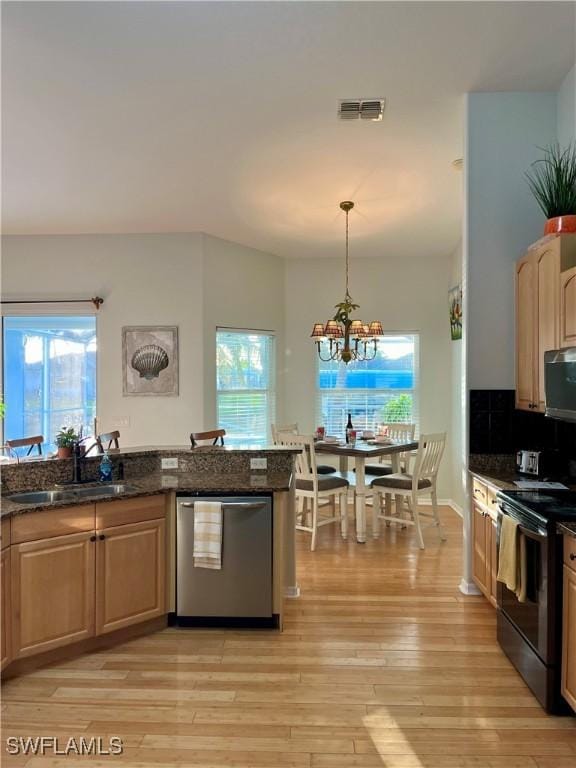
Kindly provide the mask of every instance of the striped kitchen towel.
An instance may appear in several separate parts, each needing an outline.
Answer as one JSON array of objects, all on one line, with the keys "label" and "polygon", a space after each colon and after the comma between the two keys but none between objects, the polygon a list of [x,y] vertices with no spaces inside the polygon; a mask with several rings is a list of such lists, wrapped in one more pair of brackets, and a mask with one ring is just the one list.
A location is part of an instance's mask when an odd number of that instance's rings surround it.
[{"label": "striped kitchen towel", "polygon": [[197,501],[194,504],[194,534],[193,563],[194,567],[214,569],[222,569],[222,546],[223,512],[221,502]]}]

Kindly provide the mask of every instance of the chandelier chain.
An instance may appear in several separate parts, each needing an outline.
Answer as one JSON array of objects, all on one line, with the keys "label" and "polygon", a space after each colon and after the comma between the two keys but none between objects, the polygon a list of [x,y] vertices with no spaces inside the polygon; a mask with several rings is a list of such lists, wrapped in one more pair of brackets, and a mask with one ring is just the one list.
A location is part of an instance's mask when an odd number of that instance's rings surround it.
[{"label": "chandelier chain", "polygon": [[346,291],[346,299],[350,299],[349,288],[349,212],[350,211],[346,210],[346,231],[345,254],[345,269]]}]

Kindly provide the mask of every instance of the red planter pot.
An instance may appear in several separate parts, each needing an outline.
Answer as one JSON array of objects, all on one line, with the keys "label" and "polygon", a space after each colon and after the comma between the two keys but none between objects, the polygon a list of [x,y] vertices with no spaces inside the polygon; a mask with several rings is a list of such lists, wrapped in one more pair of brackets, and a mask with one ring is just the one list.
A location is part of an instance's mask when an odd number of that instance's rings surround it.
[{"label": "red planter pot", "polygon": [[72,448],[70,447],[66,447],[58,446],[57,451],[57,455],[59,459],[64,459],[71,458],[72,454]]},{"label": "red planter pot", "polygon": [[576,234],[576,215],[566,215],[547,219],[544,235],[568,233]]}]

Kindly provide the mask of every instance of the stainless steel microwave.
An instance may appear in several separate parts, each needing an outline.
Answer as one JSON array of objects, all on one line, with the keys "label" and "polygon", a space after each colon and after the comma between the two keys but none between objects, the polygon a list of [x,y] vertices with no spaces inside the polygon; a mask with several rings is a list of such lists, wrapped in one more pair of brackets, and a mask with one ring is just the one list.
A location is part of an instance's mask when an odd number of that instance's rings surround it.
[{"label": "stainless steel microwave", "polygon": [[576,422],[576,346],[564,349],[547,351],[544,356],[546,415],[561,420]]}]

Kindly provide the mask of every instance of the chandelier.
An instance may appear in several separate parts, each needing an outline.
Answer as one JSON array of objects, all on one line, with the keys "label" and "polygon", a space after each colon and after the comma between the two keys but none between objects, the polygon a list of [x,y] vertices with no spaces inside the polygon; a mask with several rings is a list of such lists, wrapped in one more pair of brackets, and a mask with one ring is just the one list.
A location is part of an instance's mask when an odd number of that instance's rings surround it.
[{"label": "chandelier", "polygon": [[[374,321],[366,325],[360,320],[351,318],[352,312],[359,309],[359,305],[354,303],[349,292],[349,212],[354,206],[353,201],[342,201],[339,206],[346,213],[345,285],[345,296],[343,301],[335,305],[337,311],[334,317],[325,323],[314,323],[311,336],[315,341],[319,358],[324,362],[334,360],[343,362],[347,364],[351,361],[368,361],[374,359],[377,353],[378,338],[383,335],[383,329],[380,321]],[[327,342],[328,347],[324,356],[324,346]]]}]

